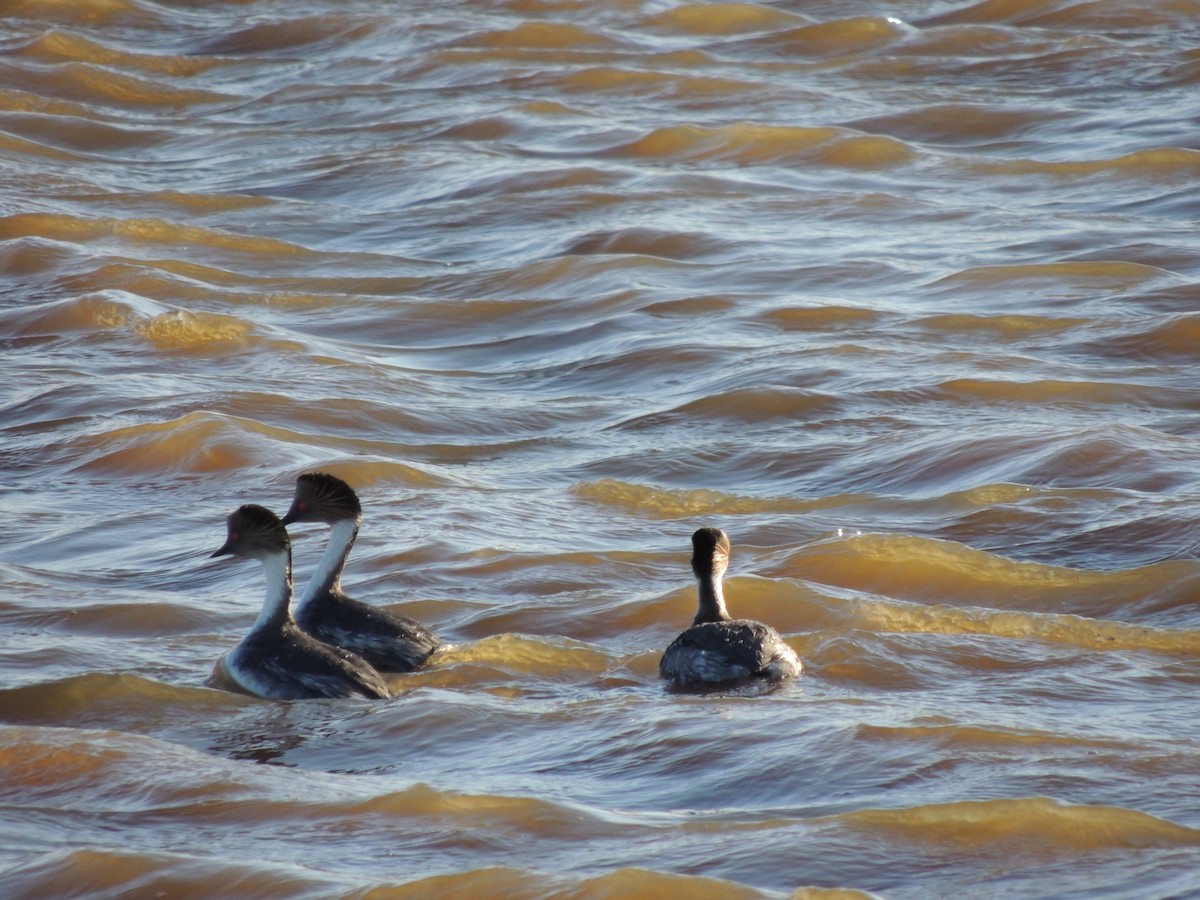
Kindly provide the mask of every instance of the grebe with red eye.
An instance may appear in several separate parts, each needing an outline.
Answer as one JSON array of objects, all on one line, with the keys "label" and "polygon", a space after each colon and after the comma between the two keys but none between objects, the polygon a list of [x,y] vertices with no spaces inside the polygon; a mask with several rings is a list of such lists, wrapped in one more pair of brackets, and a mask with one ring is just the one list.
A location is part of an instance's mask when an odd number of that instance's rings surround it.
[{"label": "grebe with red eye", "polygon": [[329,542],[296,608],[296,620],[300,627],[318,639],[356,652],[382,672],[408,672],[424,664],[441,643],[434,633],[411,618],[355,600],[344,593],[339,581],[362,521],[362,509],[358,496],[346,482],[330,474],[310,473],[298,477],[291,507],[282,520],[285,525],[300,522],[323,522],[331,527]]},{"label": "grebe with red eye", "polygon": [[660,661],[660,673],[663,678],[682,686],[712,684],[755,678],[780,680],[799,675],[803,669],[800,659],[773,628],[757,621],[731,619],[726,609],[723,593],[722,579],[728,565],[730,545],[727,535],[718,528],[705,527],[697,530],[692,537],[693,549],[692,568],[698,583],[698,609],[692,625],[670,644]]},{"label": "grebe with red eye", "polygon": [[391,697],[391,691],[377,671],[357,655],[319,641],[298,628],[289,610],[292,592],[291,551],[286,528],[275,514],[259,505],[243,505],[227,518],[227,541],[211,557],[226,555],[262,561],[267,583],[265,602],[252,628],[239,644],[217,661],[213,675],[214,683],[264,698],[283,700],[359,697],[378,699]]}]

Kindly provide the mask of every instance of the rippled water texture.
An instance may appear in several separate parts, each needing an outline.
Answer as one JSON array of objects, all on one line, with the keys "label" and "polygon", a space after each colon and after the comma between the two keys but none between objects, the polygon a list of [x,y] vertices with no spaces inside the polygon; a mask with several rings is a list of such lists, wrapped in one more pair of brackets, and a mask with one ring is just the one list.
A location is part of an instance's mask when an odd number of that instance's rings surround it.
[{"label": "rippled water texture", "polygon": [[[4,896],[637,897],[881,896],[1160,897],[1196,891],[1200,854],[1196,520],[1200,520],[1200,105],[1200,2],[1184,0],[689,3],[672,0],[510,0],[506,2],[9,0],[0,5],[0,887]],[[296,475],[331,470],[359,489],[367,516],[344,583],[354,596],[418,617],[455,645],[424,672],[394,679],[395,701],[271,703],[207,687],[212,662],[246,633],[263,599],[258,565],[206,558],[224,539],[224,516],[245,501],[285,511]],[[734,542],[727,596],[733,613],[773,623],[807,664],[803,677],[778,689],[671,694],[657,681],[657,656],[694,613],[688,537],[701,524],[723,527]],[[298,583],[314,568],[326,529],[293,529]]]}]

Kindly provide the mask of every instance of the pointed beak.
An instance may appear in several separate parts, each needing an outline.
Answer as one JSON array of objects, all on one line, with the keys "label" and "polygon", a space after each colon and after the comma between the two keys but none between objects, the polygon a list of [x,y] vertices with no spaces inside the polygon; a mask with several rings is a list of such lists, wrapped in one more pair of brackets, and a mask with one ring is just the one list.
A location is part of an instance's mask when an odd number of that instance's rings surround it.
[{"label": "pointed beak", "polygon": [[208,558],[215,558],[221,556],[232,554],[232,549],[228,540],[225,544],[211,554]]}]

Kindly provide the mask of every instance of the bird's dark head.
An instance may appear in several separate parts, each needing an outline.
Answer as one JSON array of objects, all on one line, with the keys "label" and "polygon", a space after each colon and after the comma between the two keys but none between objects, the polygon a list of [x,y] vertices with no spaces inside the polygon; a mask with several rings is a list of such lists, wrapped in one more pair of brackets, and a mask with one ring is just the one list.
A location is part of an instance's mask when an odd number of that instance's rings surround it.
[{"label": "bird's dark head", "polygon": [[272,554],[289,552],[290,543],[286,530],[281,521],[273,512],[259,505],[248,504],[240,507],[228,516],[227,523],[227,541],[209,557],[230,555],[241,558],[252,558],[261,559]]},{"label": "bird's dark head", "polygon": [[360,518],[362,511],[360,502],[355,492],[345,481],[333,475],[325,473],[307,473],[298,477],[291,506],[282,521],[286,525],[298,522],[319,522],[331,525],[336,522]]},{"label": "bird's dark head", "polygon": [[730,543],[726,534],[720,529],[712,527],[703,527],[694,532],[692,539],[693,548],[692,569],[697,578],[706,577],[714,574],[719,575],[724,572],[728,565],[730,550]]}]

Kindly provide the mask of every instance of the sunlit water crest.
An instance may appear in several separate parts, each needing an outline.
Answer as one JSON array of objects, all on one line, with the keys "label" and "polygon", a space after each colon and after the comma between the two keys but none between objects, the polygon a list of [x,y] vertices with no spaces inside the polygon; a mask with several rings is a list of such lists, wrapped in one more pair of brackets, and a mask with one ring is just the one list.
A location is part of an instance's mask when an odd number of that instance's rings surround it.
[{"label": "sunlit water crest", "polygon": [[[674,2],[204,3],[9,0],[0,11],[0,673],[0,887],[5,896],[824,896],[1183,896],[1200,889],[1196,519],[1200,519],[1199,3],[1191,2],[678,3]],[[246,632],[263,598],[258,565],[206,559],[224,539],[224,516],[246,501],[285,511],[297,474],[330,470],[357,487],[367,515],[344,582],[353,595],[421,619],[454,645],[422,672],[392,678],[394,701],[270,703],[207,687],[211,664]],[[724,527],[734,543],[727,596],[733,614],[772,623],[806,662],[805,675],[778,688],[671,693],[658,682],[658,655],[694,614],[688,536],[700,524]],[[301,585],[322,551],[323,527],[292,528]]]}]

